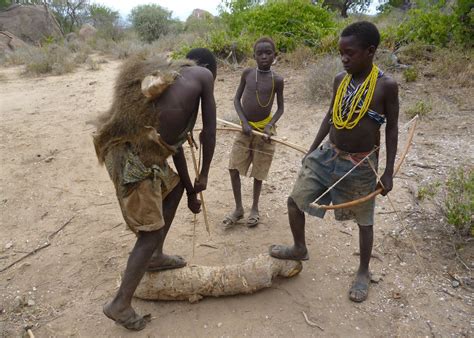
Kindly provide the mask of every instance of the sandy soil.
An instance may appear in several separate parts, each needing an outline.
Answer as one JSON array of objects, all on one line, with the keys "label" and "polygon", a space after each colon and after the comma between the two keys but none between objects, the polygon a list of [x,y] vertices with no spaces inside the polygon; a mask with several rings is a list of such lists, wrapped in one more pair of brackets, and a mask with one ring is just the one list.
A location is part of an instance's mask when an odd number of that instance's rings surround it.
[{"label": "sandy soil", "polygon": [[[21,68],[0,68],[0,133],[2,141],[0,145],[0,270],[38,247],[51,244],[0,273],[0,336],[21,336],[26,325],[32,325],[36,336],[339,336],[473,336],[473,290],[468,284],[471,275],[455,255],[452,232],[431,203],[417,201],[414,196],[420,184],[444,179],[452,166],[474,163],[472,88],[459,88],[446,92],[441,82],[423,80],[412,84],[401,83],[402,110],[421,97],[431,97],[435,110],[418,127],[413,145],[390,196],[399,214],[394,212],[387,198],[377,198],[374,253],[379,257],[372,261],[372,271],[381,280],[372,284],[368,300],[360,305],[348,301],[347,291],[358,263],[358,230],[353,222],[335,222],[331,212],[324,220],[307,217],[307,234],[311,260],[305,263],[303,272],[293,279],[275,281],[274,286],[253,295],[203,300],[197,304],[182,302],[151,302],[134,300],[134,305],[140,313],[152,313],[153,321],[139,334],[128,332],[103,316],[101,306],[114,295],[135,237],[126,230],[106,170],[97,164],[91,140],[92,127],[85,123],[110,106],[114,79],[120,62],[111,60],[98,71],[79,70],[73,74],[32,79],[20,76]],[[271,243],[291,243],[285,204],[299,167],[301,155],[290,149],[279,147],[275,156],[271,176],[264,186],[261,201],[262,222],[256,229],[247,229],[243,224],[225,232],[220,226],[221,219],[234,205],[226,167],[233,135],[220,131],[206,198],[212,227],[210,238],[205,232],[202,217],[198,217],[197,244],[211,244],[218,249],[198,245],[192,256],[193,216],[182,202],[166,243],[166,252],[182,254],[192,264],[220,265],[238,262],[266,251]],[[305,69],[295,70],[283,65],[276,68],[286,79],[286,111],[279,126],[279,135],[306,147],[310,146],[328,102],[313,103],[306,101],[304,90]],[[219,116],[228,118],[232,111],[232,98],[242,70],[219,72],[215,91]],[[465,242],[458,252],[470,269],[474,268],[473,241]],[[251,179],[243,179],[245,206],[251,205]],[[452,276],[465,277],[463,285],[454,288]],[[304,319],[303,312],[322,328],[310,326]],[[400,148],[405,146],[406,130],[401,129]],[[401,126],[408,120],[402,115]]]}]

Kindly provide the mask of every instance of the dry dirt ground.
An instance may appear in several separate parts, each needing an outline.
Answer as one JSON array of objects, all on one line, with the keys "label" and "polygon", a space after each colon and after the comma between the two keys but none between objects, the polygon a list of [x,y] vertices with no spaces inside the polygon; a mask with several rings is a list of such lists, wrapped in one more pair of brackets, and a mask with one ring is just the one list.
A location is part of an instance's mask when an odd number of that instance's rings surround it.
[{"label": "dry dirt ground", "polygon": [[[273,287],[252,295],[202,300],[198,303],[133,301],[138,313],[152,313],[153,320],[143,332],[133,333],[115,325],[102,314],[102,305],[114,295],[135,237],[126,230],[106,170],[97,164],[91,140],[92,127],[85,123],[110,106],[114,81],[120,62],[111,60],[98,71],[79,70],[70,75],[33,78],[21,77],[21,68],[2,68],[0,86],[0,164],[0,270],[39,247],[49,245],[0,273],[0,336],[21,336],[26,325],[32,325],[35,336],[296,336],[473,336],[473,290],[469,285],[473,263],[473,242],[464,242],[456,257],[452,233],[433,205],[415,199],[418,187],[425,183],[444,179],[451,168],[461,164],[474,165],[472,87],[449,90],[439,81],[421,81],[406,85],[399,75],[402,111],[421,97],[433,101],[434,112],[421,121],[406,161],[395,181],[395,189],[390,195],[398,214],[394,212],[387,198],[377,198],[374,258],[370,267],[379,280],[371,285],[368,301],[361,304],[351,303],[346,295],[358,262],[358,230],[353,222],[337,223],[330,212],[324,220],[307,217],[307,235],[311,259],[304,263],[303,273],[292,279],[275,281]],[[221,220],[233,207],[231,187],[226,168],[233,134],[220,131],[208,188],[205,194],[212,227],[210,237],[206,234],[201,215],[198,219],[195,255],[192,254],[193,216],[182,202],[165,246],[166,252],[182,254],[191,264],[218,265],[237,263],[265,251],[272,243],[291,243],[285,201],[299,169],[301,155],[290,148],[278,147],[269,179],[264,185],[261,201],[262,222],[256,229],[247,229],[243,223],[226,232],[220,227]],[[295,70],[281,64],[275,69],[285,77],[286,111],[279,125],[279,136],[309,148],[327,106],[327,99],[314,104],[305,99],[304,82],[307,69]],[[231,117],[233,96],[241,71],[220,70],[215,89],[219,117]],[[245,206],[251,205],[251,179],[243,179]],[[400,150],[405,147],[406,129],[400,128]],[[304,320],[303,311],[319,327],[311,326]],[[452,276],[464,281],[458,288]],[[402,114],[400,120],[402,126],[409,120]]]}]

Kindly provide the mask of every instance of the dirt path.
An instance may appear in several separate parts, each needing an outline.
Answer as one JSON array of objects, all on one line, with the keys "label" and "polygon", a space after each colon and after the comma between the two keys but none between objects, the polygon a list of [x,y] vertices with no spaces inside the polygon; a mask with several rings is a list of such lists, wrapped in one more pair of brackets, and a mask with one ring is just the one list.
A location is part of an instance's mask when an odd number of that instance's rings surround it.
[{"label": "dirt path", "polygon": [[[135,238],[124,226],[111,183],[104,168],[98,167],[91,141],[92,126],[85,124],[111,103],[112,87],[119,63],[114,61],[102,65],[102,69],[95,72],[82,70],[70,75],[32,79],[20,77],[20,68],[0,68],[0,133],[2,140],[0,147],[0,270],[47,241],[49,246],[0,273],[0,336],[19,336],[24,325],[32,325],[36,336],[133,336],[101,315],[101,307],[114,293]],[[464,163],[473,164],[474,152],[473,136],[472,87],[456,92],[456,100],[441,97],[445,111],[422,121],[416,134],[415,143],[390,195],[404,221],[399,220],[386,199],[379,198],[376,207],[375,252],[380,259],[373,259],[372,271],[382,279],[371,286],[369,300],[362,304],[354,304],[347,299],[347,290],[358,262],[358,235],[355,223],[336,223],[331,213],[323,220],[308,217],[307,230],[311,260],[304,264],[303,272],[294,279],[277,281],[272,288],[247,296],[205,300],[193,305],[186,302],[149,302],[133,300],[139,313],[152,313],[154,319],[146,329],[136,336],[312,336],[472,336],[472,290],[465,286],[454,288],[448,272],[470,276],[456,258],[444,222],[429,212],[429,205],[418,205],[412,194],[422,182],[443,178],[452,166]],[[285,204],[300,165],[300,155],[291,149],[278,148],[269,180],[264,186],[261,201],[262,223],[255,229],[248,229],[243,225],[227,231],[222,230],[219,223],[234,204],[226,167],[233,134],[219,133],[215,157],[210,174],[209,189],[206,193],[212,234],[208,238],[201,217],[198,224],[197,243],[210,243],[218,249],[199,245],[192,257],[192,215],[182,202],[166,243],[167,252],[182,254],[190,263],[212,265],[236,263],[265,251],[272,243],[291,243]],[[277,69],[286,79],[286,112],[280,124],[279,133],[293,142],[309,147],[327,106],[326,101],[318,105],[307,103],[302,90],[305,70],[297,71],[284,67]],[[230,72],[218,74],[216,93],[219,117],[228,117],[232,109],[232,99],[241,71]],[[402,109],[421,96],[435,93],[423,83],[401,86]],[[245,206],[251,205],[251,179],[243,179]],[[462,253],[465,261],[474,269],[471,241]],[[303,311],[325,331],[308,325],[303,316]],[[401,132],[400,147],[404,147],[406,133]],[[51,238],[53,233],[66,223],[65,227]]]}]

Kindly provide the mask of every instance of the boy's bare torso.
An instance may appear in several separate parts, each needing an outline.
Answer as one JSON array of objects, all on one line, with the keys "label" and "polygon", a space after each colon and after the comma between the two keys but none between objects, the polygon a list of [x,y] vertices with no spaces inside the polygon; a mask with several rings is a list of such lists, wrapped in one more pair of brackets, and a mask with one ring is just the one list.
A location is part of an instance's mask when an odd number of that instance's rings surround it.
[{"label": "boy's bare torso", "polygon": [[[380,145],[380,125],[367,115],[365,115],[353,129],[336,129],[332,124],[331,126],[329,134],[330,141],[342,150],[353,153],[371,151],[376,145]],[[377,82],[373,98],[370,104],[369,108],[381,115],[386,115],[386,106],[385,104],[387,92],[387,82],[392,82],[395,80],[384,74]],[[337,74],[336,81],[338,87],[345,73]]]},{"label": "boy's bare torso", "polygon": [[[269,116],[272,110],[273,102],[275,98],[277,90],[281,85],[283,81],[282,77],[273,72],[273,76],[274,86],[272,83],[272,72],[256,72],[256,68],[249,68],[244,71],[243,76],[245,79],[245,88],[241,100],[242,108],[247,120],[254,122],[263,120]],[[258,102],[256,91],[258,87]],[[258,86],[257,88],[256,76],[258,80]]]}]

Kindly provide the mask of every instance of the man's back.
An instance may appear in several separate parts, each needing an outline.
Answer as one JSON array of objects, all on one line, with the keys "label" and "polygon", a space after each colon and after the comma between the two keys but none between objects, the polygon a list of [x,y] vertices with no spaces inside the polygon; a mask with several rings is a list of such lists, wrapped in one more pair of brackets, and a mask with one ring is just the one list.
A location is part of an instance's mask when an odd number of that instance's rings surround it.
[{"label": "man's back", "polygon": [[[164,141],[170,144],[176,143],[181,133],[189,127],[189,123],[195,120],[201,98],[203,107],[212,100],[214,79],[212,74],[208,69],[198,66],[183,67],[173,84],[159,97],[155,104],[156,112],[159,116],[160,127],[159,132]],[[205,114],[205,109],[202,113]]]}]

